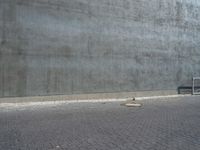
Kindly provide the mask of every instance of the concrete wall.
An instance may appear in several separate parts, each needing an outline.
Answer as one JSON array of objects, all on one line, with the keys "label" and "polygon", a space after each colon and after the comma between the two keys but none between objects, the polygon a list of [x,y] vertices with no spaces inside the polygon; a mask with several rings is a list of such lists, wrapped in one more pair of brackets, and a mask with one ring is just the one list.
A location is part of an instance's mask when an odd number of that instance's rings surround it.
[{"label": "concrete wall", "polygon": [[51,95],[62,94],[97,93],[138,91],[169,90],[177,89],[178,86],[189,84],[193,75],[200,75],[200,2],[197,0],[33,0],[0,0],[0,97],[19,96]]}]

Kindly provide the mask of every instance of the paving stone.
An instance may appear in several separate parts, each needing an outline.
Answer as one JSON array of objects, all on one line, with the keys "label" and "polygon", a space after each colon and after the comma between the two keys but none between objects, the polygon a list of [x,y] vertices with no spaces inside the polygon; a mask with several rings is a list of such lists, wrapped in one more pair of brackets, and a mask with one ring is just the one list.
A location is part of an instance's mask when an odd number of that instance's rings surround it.
[{"label": "paving stone", "polygon": [[65,104],[53,106],[36,106],[19,108],[19,107],[11,109],[1,108],[0,113],[0,150],[196,150],[200,149],[200,130],[199,126],[200,122],[200,97],[188,97],[158,100],[151,100],[141,101],[143,107],[129,108],[122,106],[121,107],[119,102],[105,103],[87,103]]}]

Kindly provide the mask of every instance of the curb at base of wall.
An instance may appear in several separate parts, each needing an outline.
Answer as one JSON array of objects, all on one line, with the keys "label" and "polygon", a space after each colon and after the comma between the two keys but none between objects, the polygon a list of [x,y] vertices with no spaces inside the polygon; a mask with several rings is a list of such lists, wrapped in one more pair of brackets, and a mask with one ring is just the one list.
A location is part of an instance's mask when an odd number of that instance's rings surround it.
[{"label": "curb at base of wall", "polygon": [[117,101],[124,100],[132,98],[136,98],[136,100],[142,100],[142,97],[148,99],[149,97],[153,97],[155,98],[159,96],[161,97],[171,95],[177,95],[177,91],[175,90],[165,90],[161,91],[149,91],[133,92],[107,93],[89,94],[84,94],[66,95],[61,95],[43,96],[25,97],[14,97],[0,98],[0,103],[17,103],[34,102],[61,101],[74,101],[81,102],[88,101],[86,102],[99,101]]}]

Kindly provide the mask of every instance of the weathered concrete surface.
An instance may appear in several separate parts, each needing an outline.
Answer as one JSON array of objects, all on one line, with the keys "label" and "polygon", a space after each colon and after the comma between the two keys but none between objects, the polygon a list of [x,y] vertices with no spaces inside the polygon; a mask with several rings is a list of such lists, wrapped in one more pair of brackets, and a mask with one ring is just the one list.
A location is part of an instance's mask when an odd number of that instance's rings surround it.
[{"label": "weathered concrete surface", "polygon": [[200,3],[196,0],[103,0],[31,0],[0,0],[0,97],[15,96],[24,96],[89,93],[137,91],[150,90],[174,90],[179,86],[189,84],[192,76],[200,74]]}]

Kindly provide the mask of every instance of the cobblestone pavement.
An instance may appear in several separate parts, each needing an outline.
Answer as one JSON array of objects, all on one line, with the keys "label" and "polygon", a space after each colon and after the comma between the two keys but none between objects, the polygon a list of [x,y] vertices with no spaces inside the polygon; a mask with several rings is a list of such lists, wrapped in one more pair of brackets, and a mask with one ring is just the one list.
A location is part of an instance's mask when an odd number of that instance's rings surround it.
[{"label": "cobblestone pavement", "polygon": [[196,97],[191,97],[157,100],[152,100],[140,101],[143,103],[143,107],[137,108],[129,108],[122,106],[121,107],[119,102],[107,103],[86,103],[66,104],[51,106],[36,106],[28,107],[6,108],[1,108],[0,113],[0,150],[200,150],[200,97]]}]

